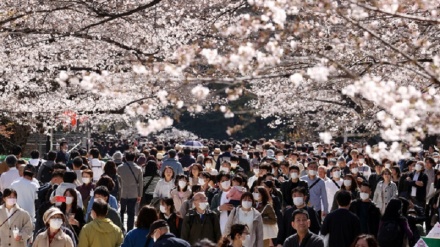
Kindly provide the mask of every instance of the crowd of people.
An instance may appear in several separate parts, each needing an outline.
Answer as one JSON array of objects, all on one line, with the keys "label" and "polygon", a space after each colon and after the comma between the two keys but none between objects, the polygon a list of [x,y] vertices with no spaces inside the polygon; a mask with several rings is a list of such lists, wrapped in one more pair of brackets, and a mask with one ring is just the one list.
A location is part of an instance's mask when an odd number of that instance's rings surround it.
[{"label": "crowd of people", "polygon": [[0,166],[1,205],[0,210],[0,246],[33,246],[37,247],[58,246],[101,247],[117,246],[130,247],[155,246],[288,247],[292,246],[311,247],[375,247],[412,246],[439,221],[440,185],[439,154],[434,146],[425,151],[411,154],[411,158],[397,161],[372,159],[365,152],[365,144],[355,142],[341,144],[314,144],[276,140],[262,140],[225,141],[203,140],[203,147],[193,148],[173,140],[114,146],[111,150],[96,146],[87,151],[80,148],[68,152],[68,143],[60,142],[60,150],[41,155],[35,150],[28,161],[21,157],[21,147],[15,147]]}]

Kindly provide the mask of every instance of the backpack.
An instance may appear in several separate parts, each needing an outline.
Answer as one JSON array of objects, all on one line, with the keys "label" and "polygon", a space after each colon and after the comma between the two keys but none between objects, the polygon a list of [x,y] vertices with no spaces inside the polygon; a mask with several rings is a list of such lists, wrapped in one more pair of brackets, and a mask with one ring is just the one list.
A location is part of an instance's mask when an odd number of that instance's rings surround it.
[{"label": "backpack", "polygon": [[41,165],[40,169],[43,169],[41,170],[41,174],[40,181],[44,184],[50,182],[52,177],[52,173],[54,169],[53,170],[53,166],[51,167],[47,166],[45,163]]},{"label": "backpack", "polygon": [[377,237],[378,242],[380,246],[392,247],[395,246],[402,246],[403,240],[403,230],[398,220],[392,220],[388,221],[385,221],[380,228]]}]

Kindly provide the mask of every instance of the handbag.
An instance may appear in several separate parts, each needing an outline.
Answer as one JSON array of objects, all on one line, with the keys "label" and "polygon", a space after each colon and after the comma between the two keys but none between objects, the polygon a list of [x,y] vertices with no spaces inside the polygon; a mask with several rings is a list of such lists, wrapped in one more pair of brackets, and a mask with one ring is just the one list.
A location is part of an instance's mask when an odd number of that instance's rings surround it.
[{"label": "handbag", "polygon": [[[263,224],[263,240],[270,239],[272,239],[277,238],[279,229],[278,230],[278,226],[275,222],[275,224]],[[264,212],[267,206],[268,205],[266,205],[261,212]]]},{"label": "handbag", "polygon": [[278,238],[277,237],[279,229],[276,223],[274,224],[263,224],[263,240],[270,239]]}]

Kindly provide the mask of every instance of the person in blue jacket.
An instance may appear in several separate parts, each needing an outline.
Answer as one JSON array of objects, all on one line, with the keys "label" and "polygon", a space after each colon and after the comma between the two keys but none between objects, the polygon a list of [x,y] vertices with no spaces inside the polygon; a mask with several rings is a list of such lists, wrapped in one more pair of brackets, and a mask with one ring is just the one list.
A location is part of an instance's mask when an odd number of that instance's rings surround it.
[{"label": "person in blue jacket", "polygon": [[149,237],[150,227],[152,223],[159,219],[155,208],[147,205],[144,205],[140,210],[135,223],[136,228],[129,231],[127,234],[121,247],[137,247],[139,246],[152,247],[154,244],[153,238]]}]

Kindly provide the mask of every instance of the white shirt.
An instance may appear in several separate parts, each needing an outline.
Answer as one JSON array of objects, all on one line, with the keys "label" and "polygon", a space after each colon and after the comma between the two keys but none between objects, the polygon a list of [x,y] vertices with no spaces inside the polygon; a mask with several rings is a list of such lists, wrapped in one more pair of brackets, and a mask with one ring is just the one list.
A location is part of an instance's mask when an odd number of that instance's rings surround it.
[{"label": "white shirt", "polygon": [[[412,186],[411,191],[411,196],[414,197],[416,196],[417,187],[416,186]],[[420,172],[415,172],[413,177],[413,181],[417,181],[420,174]]]},{"label": "white shirt", "polygon": [[4,192],[4,189],[9,188],[14,181],[20,178],[18,170],[14,167],[13,168],[9,168],[9,170],[0,175],[0,191]]},{"label": "white shirt", "polygon": [[44,162],[44,160],[40,159],[30,159],[29,162],[29,164],[33,165],[34,167],[38,166],[38,165],[40,162],[40,160],[42,165]]},{"label": "white shirt", "polygon": [[254,182],[257,181],[258,177],[254,175],[255,176],[250,177],[248,180],[248,187],[251,188]]},{"label": "white shirt", "polygon": [[104,172],[103,173],[104,164],[105,166],[104,162],[103,162],[98,159],[91,159],[90,162],[90,167],[92,168],[93,174],[93,181],[98,181],[101,177],[101,176]]},{"label": "white shirt", "polygon": [[[333,203],[334,197],[337,191],[339,190],[343,183],[343,181],[341,178],[339,181],[335,181],[331,179],[330,179],[326,181],[325,182],[325,186],[327,194],[328,203],[329,207],[331,207]],[[336,182],[339,186],[339,188],[338,188],[334,182]]]},{"label": "white shirt", "polygon": [[[228,220],[228,212],[226,211],[222,211],[220,214],[220,225],[222,236],[224,233],[226,224]],[[220,206],[226,203],[229,203],[229,199],[226,198],[227,192],[223,191],[221,195],[220,202]]]},{"label": "white shirt", "polygon": [[33,220],[35,220],[35,201],[37,198],[37,192],[38,188],[33,181],[27,180],[28,179],[22,177],[11,184],[11,188],[17,191],[17,203],[19,207],[28,212],[32,219]]},{"label": "white shirt", "polygon": [[7,214],[8,222],[9,226],[11,222],[10,222],[12,213],[16,210],[15,206],[13,207],[9,210],[9,209],[5,207],[6,212]]},{"label": "white shirt", "polygon": [[[247,225],[249,229],[249,232],[251,233],[255,232],[253,230],[254,212],[254,209],[252,209],[248,212],[244,212],[240,207],[238,210],[238,217],[239,221],[238,223]],[[248,244],[247,241],[243,241],[243,246],[247,247],[251,247],[249,242]],[[263,237],[262,235],[261,237]]]}]

